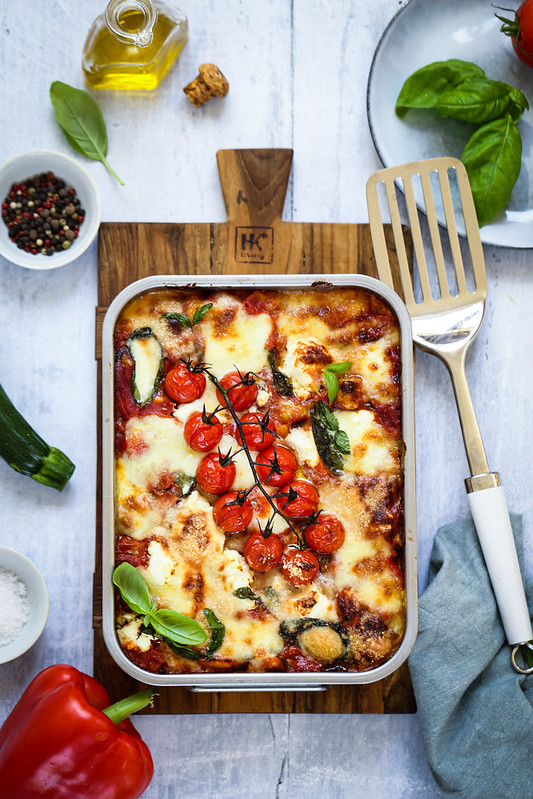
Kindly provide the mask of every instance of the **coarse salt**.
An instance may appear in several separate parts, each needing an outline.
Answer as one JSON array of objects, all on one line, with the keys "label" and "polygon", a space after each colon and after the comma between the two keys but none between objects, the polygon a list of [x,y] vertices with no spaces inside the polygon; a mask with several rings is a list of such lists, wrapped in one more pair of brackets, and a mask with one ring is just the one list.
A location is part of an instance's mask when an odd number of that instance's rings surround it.
[{"label": "coarse salt", "polygon": [[0,607],[2,611],[0,615],[0,647],[5,646],[15,640],[28,619],[29,609],[26,586],[15,573],[0,566]]}]

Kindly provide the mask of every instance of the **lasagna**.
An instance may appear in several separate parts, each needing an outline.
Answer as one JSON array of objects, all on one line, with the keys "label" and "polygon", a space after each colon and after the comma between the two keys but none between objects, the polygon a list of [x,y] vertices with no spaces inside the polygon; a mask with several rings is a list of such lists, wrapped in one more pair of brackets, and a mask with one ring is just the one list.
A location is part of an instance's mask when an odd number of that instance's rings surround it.
[{"label": "lasagna", "polygon": [[179,638],[168,636],[118,590],[116,594],[116,628],[119,644],[131,662],[152,673],[368,671],[389,660],[400,646],[406,625],[403,567],[403,468],[400,330],[394,311],[379,297],[366,289],[320,286],[304,289],[267,290],[172,288],[149,291],[128,302],[115,326],[115,481],[116,569],[125,562],[136,570],[147,587],[152,608],[173,612],[194,622],[204,643],[179,644]]}]

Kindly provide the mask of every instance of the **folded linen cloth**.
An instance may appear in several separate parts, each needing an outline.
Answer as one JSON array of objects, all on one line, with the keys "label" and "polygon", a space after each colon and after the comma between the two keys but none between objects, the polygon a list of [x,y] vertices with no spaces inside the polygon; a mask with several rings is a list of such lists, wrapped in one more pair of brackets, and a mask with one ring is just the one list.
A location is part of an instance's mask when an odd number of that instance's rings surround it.
[{"label": "folded linen cloth", "polygon": [[[429,766],[443,794],[458,799],[507,799],[533,796],[533,676],[518,675],[511,666],[510,655],[473,523],[469,518],[441,527],[435,538],[431,557],[428,587],[419,599],[419,634],[409,659],[409,664]],[[522,534],[521,517],[514,515],[512,525],[518,551],[522,556]],[[533,605],[533,580],[528,586],[528,603],[531,612]]]}]

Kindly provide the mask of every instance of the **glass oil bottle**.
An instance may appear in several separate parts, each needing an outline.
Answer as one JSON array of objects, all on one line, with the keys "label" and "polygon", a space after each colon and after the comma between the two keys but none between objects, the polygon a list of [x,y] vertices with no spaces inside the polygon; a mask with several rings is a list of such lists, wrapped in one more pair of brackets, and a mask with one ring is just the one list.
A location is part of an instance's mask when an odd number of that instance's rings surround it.
[{"label": "glass oil bottle", "polygon": [[85,81],[90,88],[97,89],[132,90],[153,90],[158,86],[182,50],[188,38],[188,25],[186,16],[180,10],[158,0],[110,0],[105,10],[94,22],[89,31],[83,48],[82,65]]}]

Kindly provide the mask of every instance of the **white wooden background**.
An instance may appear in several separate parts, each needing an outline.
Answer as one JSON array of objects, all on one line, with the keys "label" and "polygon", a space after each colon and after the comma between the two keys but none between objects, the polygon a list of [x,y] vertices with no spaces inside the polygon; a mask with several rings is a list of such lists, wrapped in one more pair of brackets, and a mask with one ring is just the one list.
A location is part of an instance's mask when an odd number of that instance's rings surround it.
[{"label": "white wooden background", "polygon": [[[296,221],[366,222],[365,183],[370,173],[379,167],[366,120],[366,86],[372,55],[382,32],[401,4],[396,0],[182,0],[190,25],[190,39],[181,57],[158,91],[150,94],[98,93],[109,133],[109,160],[126,185],[118,186],[100,164],[78,156],[96,180],[103,199],[103,221],[221,222],[225,215],[215,162],[216,149],[242,147],[292,147],[296,155],[283,218]],[[66,662],[90,673],[92,661],[91,596],[94,555],[96,461],[94,317],[97,293],[97,244],[75,263],[62,269],[42,273],[25,270],[0,259],[1,338],[0,343],[1,382],[13,401],[47,441],[65,449],[78,466],[69,486],[61,495],[15,473],[0,462],[0,542],[30,556],[45,574],[51,595],[50,618],[39,644],[14,663],[0,666],[0,723],[31,678],[49,663]],[[155,775],[146,799],[304,799],[414,799],[440,796],[426,765],[417,716],[228,715],[222,716],[141,717],[135,722],[154,753]],[[533,305],[533,265],[530,252],[486,248],[489,294],[485,323],[468,360],[471,385],[491,466],[501,472],[512,510],[524,513],[531,572],[531,468],[532,432],[531,309]],[[48,92],[53,79],[83,87],[80,58],[86,32],[106,0],[0,0],[0,162],[24,150],[43,148],[72,153],[54,119]],[[450,386],[444,367],[429,356],[418,354],[416,371],[417,475],[420,586],[425,586],[431,540],[439,525],[468,514],[462,482],[468,471]],[[228,97],[195,111],[181,91],[205,60],[218,64],[231,83]]]}]

